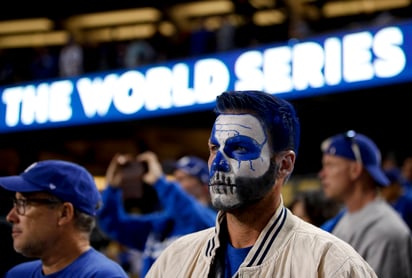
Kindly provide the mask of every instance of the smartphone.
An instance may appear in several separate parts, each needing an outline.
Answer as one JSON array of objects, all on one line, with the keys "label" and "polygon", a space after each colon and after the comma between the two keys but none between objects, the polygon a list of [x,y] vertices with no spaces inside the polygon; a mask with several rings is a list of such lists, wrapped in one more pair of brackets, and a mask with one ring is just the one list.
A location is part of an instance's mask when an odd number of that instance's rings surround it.
[{"label": "smartphone", "polygon": [[146,163],[144,163],[137,161],[131,161],[123,165],[121,170],[123,177],[121,186],[123,191],[124,198],[143,198],[143,185],[144,183],[142,179],[144,174],[147,172],[147,167]]}]

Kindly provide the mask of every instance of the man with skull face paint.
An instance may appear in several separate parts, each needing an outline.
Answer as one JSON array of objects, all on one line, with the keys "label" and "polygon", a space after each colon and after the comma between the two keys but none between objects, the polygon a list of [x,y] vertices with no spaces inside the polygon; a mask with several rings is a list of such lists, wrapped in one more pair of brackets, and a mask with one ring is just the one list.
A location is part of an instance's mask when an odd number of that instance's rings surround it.
[{"label": "man with skull face paint", "polygon": [[281,188],[289,178],[293,170],[299,144],[300,126],[298,118],[292,105],[286,101],[261,91],[234,91],[223,93],[217,97],[216,110],[217,116],[209,141],[210,156],[208,161],[210,173],[209,188],[213,206],[219,210],[215,227],[187,235],[172,243],[160,256],[150,270],[146,277],[308,277],[376,277],[375,273],[365,260],[348,244],[334,236],[302,220],[293,214],[284,206],[281,192]]}]

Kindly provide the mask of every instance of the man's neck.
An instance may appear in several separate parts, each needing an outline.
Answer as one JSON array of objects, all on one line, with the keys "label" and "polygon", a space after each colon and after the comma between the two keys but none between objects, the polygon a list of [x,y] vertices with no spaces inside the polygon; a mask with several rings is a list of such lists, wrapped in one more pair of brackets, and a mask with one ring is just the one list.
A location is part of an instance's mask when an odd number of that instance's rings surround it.
[{"label": "man's neck", "polygon": [[368,204],[374,201],[378,195],[376,190],[374,190],[371,188],[366,189],[362,187],[358,186],[352,193],[345,201],[345,204],[348,210],[348,212],[352,213],[360,210]]},{"label": "man's neck", "polygon": [[277,199],[270,196],[262,200],[257,203],[246,208],[237,210],[234,212],[226,213],[227,221],[227,225],[230,242],[234,248],[245,248],[254,245],[258,238],[261,232],[275,213],[277,208],[281,204],[280,195]]},{"label": "man's neck", "polygon": [[52,251],[45,255],[41,258],[42,262],[42,266],[43,274],[47,275],[58,272],[66,267],[76,260],[80,256],[85,252],[87,252],[90,248],[89,242],[82,241],[78,242],[71,242],[62,243],[66,246],[54,246]]}]

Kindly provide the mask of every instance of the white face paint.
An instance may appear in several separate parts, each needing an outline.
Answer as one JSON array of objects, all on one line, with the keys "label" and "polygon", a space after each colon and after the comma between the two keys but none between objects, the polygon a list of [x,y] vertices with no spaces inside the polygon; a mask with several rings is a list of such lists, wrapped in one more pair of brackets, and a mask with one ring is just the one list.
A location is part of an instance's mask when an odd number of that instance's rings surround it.
[{"label": "white face paint", "polygon": [[210,143],[218,148],[214,158],[210,167],[210,191],[212,198],[212,202],[216,207],[220,209],[237,207],[255,200],[266,194],[268,187],[272,186],[273,173],[269,170],[271,166],[271,151],[268,144],[268,138],[260,121],[254,116],[250,114],[222,114],[217,117],[211,136]]}]

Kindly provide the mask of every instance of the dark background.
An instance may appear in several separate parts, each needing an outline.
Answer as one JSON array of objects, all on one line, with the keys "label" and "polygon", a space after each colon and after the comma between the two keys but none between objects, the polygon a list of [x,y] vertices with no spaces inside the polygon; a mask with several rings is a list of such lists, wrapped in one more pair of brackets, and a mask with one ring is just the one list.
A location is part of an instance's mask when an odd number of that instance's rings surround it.
[{"label": "dark background", "polygon": [[[214,118],[212,111],[176,115],[142,120],[83,126],[19,132],[0,135],[0,150],[14,151],[18,156],[15,169],[22,170],[33,161],[48,158],[62,158],[78,162],[86,166],[96,175],[103,174],[114,152],[138,152],[149,148],[158,153],[161,159],[174,159],[186,154],[194,154],[208,159],[207,141]],[[351,129],[369,136],[375,141],[380,148],[383,156],[394,155],[399,163],[408,155],[412,155],[410,124],[410,104],[409,95],[412,90],[412,82],[350,91],[291,100],[295,106],[301,121],[301,143],[295,171],[297,175],[315,174],[320,168],[320,142],[327,137]],[[56,20],[58,25],[59,20],[72,15],[92,12],[149,6],[158,7],[166,11],[171,5],[187,1],[99,1],[95,0],[83,1],[20,1],[10,1],[0,14],[0,20],[45,16]],[[326,31],[341,29],[348,31],[351,27],[365,25],[376,19],[377,14],[360,14],[336,19],[321,19],[309,23],[316,35]],[[399,19],[406,19],[412,15],[411,8],[391,11]],[[9,156],[0,155],[3,159],[0,166],[10,164]],[[321,5],[326,1],[313,1],[314,5]],[[267,36],[274,36],[268,31]],[[282,5],[280,0],[276,5]]]}]

